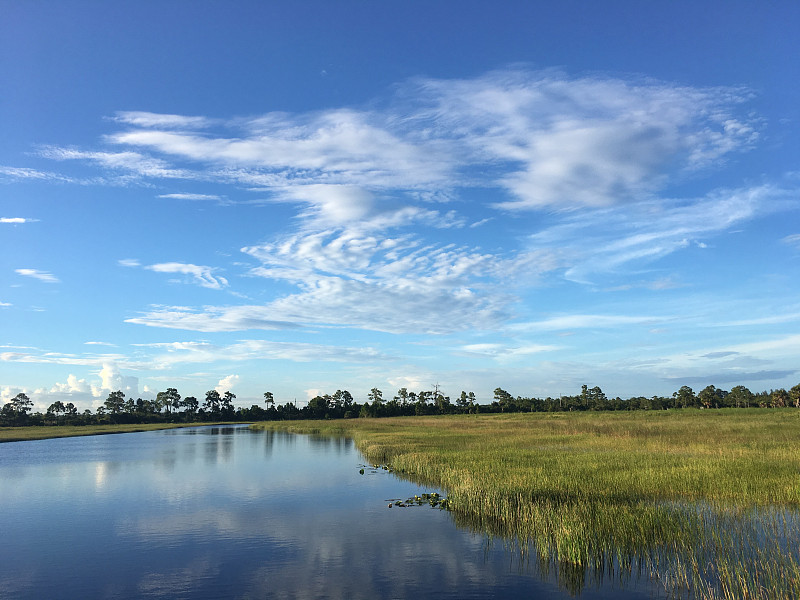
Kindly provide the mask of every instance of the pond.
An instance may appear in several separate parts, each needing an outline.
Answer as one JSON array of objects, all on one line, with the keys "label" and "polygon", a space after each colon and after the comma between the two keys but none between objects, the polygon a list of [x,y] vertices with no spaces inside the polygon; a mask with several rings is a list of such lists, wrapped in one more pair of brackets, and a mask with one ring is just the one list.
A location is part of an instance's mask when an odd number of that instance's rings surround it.
[{"label": "pond", "polygon": [[520,558],[520,553],[504,541],[458,527],[449,512],[426,506],[389,509],[390,502],[440,490],[426,489],[385,471],[368,467],[350,440],[251,430],[245,426],[205,427],[0,444],[0,599],[49,598],[371,598],[573,598],[659,598],[658,586],[632,580],[622,585],[615,577],[566,586],[552,570],[546,572]]}]

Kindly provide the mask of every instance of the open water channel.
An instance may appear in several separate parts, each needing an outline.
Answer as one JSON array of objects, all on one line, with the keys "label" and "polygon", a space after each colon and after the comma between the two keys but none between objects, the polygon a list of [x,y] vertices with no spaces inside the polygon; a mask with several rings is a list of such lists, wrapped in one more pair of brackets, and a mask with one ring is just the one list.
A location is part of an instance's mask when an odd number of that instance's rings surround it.
[{"label": "open water channel", "polygon": [[658,586],[635,581],[622,584],[613,577],[579,586],[559,584],[557,568],[544,573],[501,540],[457,527],[449,512],[429,507],[388,508],[388,502],[438,490],[423,488],[384,471],[367,468],[362,476],[363,459],[350,440],[250,430],[245,426],[195,428],[0,444],[0,599],[149,598],[217,599],[222,598],[439,598],[584,598],[650,599],[660,597]]}]

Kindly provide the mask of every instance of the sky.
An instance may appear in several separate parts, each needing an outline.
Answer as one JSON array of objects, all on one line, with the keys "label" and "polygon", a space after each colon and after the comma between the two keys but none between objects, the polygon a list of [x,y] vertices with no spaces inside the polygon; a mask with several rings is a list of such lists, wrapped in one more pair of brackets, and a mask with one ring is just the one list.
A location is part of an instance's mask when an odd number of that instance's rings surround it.
[{"label": "sky", "polygon": [[262,403],[266,390],[281,404],[347,388],[360,403],[374,386],[390,398],[402,386],[413,392],[438,388],[454,399],[465,389],[487,403],[498,386],[517,396],[553,397],[579,393],[581,385],[600,386],[609,397],[670,395],[682,386],[763,391],[800,383],[800,4],[793,1],[556,2],[392,1],[153,2],[0,0],[0,403],[25,392],[42,412],[56,399],[95,409],[115,390],[146,399],[169,387],[202,400],[207,390],[232,391],[241,407]]}]

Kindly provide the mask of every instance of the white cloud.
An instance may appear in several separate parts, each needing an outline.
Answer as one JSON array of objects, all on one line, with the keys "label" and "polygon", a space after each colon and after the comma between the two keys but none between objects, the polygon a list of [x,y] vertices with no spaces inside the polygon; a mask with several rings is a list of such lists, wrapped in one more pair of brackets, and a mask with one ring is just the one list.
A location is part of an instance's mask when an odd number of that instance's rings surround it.
[{"label": "white cloud", "polygon": [[535,354],[560,350],[560,346],[538,344],[515,345],[495,343],[479,343],[477,344],[468,344],[462,347],[462,352],[468,355],[474,355],[497,359],[500,361],[510,361],[520,357],[526,357]]},{"label": "white cloud", "polygon": [[183,129],[194,129],[207,127],[211,124],[210,120],[204,117],[194,117],[169,114],[162,114],[139,111],[118,111],[114,120],[127,124],[142,127],[170,128]]},{"label": "white cloud", "polygon": [[167,194],[162,194],[158,196],[160,198],[186,200],[199,200],[203,201],[208,200],[214,200],[216,201],[224,199],[221,196],[212,194],[181,193],[171,193]]},{"label": "white cloud", "polygon": [[371,347],[354,347],[294,342],[278,342],[262,340],[241,340],[234,343],[222,346],[204,342],[176,342],[151,344],[143,346],[159,351],[152,358],[150,364],[153,368],[165,369],[173,365],[190,363],[208,364],[221,359],[240,362],[244,361],[283,360],[295,362],[352,362],[361,363],[386,360],[387,356]]},{"label": "white cloud", "polygon": [[706,165],[732,151],[748,148],[756,134],[753,126],[730,115],[736,105],[750,98],[745,90],[713,88],[709,89],[689,88],[654,82],[639,82],[608,78],[570,78],[558,72],[532,72],[520,70],[491,73],[470,81],[422,80],[418,84],[430,103],[430,115],[440,128],[472,149],[474,161],[499,166],[496,182],[508,189],[515,198],[499,205],[509,209],[528,209],[544,207],[608,206],[646,197],[662,185],[665,174],[674,163],[691,170],[701,161]]},{"label": "white cloud", "polygon": [[0,217],[0,224],[21,224],[35,222],[38,220],[34,219],[17,217]]},{"label": "white cloud", "polygon": [[221,394],[227,391],[229,391],[235,386],[239,379],[239,375],[233,374],[220,379],[215,389]]},{"label": "white cloud", "polygon": [[784,206],[796,196],[794,192],[766,185],[760,187],[718,191],[703,198],[691,199],[654,200],[627,206],[584,211],[566,216],[557,224],[528,237],[533,249],[558,249],[572,266],[564,273],[569,280],[586,283],[590,282],[594,275],[610,273],[627,267],[631,264],[650,262],[694,244],[699,236],[716,235],[748,220],[759,214],[765,214]]},{"label": "white cloud", "polygon": [[[94,396],[98,395],[93,393],[93,387],[84,379],[78,379],[75,375],[71,374],[68,377],[67,382],[63,383],[56,383],[50,390],[50,394],[71,394],[75,393],[82,394],[91,394]],[[94,387],[94,391],[98,391],[99,388]]]},{"label": "white cloud", "polygon": [[117,364],[108,362],[110,363],[104,363],[102,368],[98,374],[101,382],[99,391],[104,392],[121,390],[129,397],[138,395],[138,377],[126,376],[122,375]]},{"label": "white cloud", "polygon": [[157,327],[205,332],[239,331],[249,329],[277,330],[284,329],[291,329],[299,326],[295,323],[271,319],[268,310],[259,306],[236,306],[232,307],[206,307],[201,310],[185,307],[157,307],[141,316],[125,319],[125,322]]},{"label": "white cloud", "polygon": [[162,307],[127,322],[203,331],[230,331],[255,328],[271,329],[312,324],[359,328],[397,333],[416,332],[443,333],[471,328],[491,327],[506,318],[505,308],[514,297],[496,290],[491,281],[508,276],[530,277],[551,267],[551,258],[545,254],[523,254],[504,259],[472,249],[453,246],[425,246],[413,237],[385,238],[348,232],[320,232],[286,237],[278,242],[243,248],[245,253],[259,260],[263,265],[250,270],[252,275],[286,282],[297,287],[298,291],[261,306],[207,307],[201,310]]},{"label": "white cloud", "polygon": [[120,266],[129,267],[137,267],[141,266],[140,260],[136,259],[121,259],[117,262]]},{"label": "white cloud", "polygon": [[613,315],[583,314],[573,314],[560,316],[533,322],[510,324],[509,329],[516,331],[554,331],[594,328],[614,328],[622,326],[641,325],[649,325],[666,320],[669,317]]},{"label": "white cloud", "polygon": [[3,308],[12,306],[12,303],[0,302],[0,307],[4,307]]},{"label": "white cloud", "polygon": [[781,239],[781,242],[787,245],[789,245],[800,249],[800,234],[792,234]]},{"label": "white cloud", "polygon": [[77,182],[75,179],[58,174],[41,171],[29,168],[4,166],[0,165],[0,176],[15,180],[45,180],[63,182]]},{"label": "white cloud", "polygon": [[167,161],[131,151],[116,152],[94,151],[84,151],[72,148],[63,148],[51,146],[40,149],[40,155],[45,158],[62,161],[69,160],[82,160],[92,162],[102,167],[116,171],[127,171],[136,176],[151,178],[170,178],[181,179],[196,178],[194,174],[183,170],[171,168]]},{"label": "white cloud", "polygon": [[[277,197],[309,204],[313,215],[330,223],[373,216],[372,211],[396,213],[406,206],[452,198],[456,189],[470,187],[506,190],[507,200],[491,201],[505,210],[612,206],[650,198],[668,181],[685,172],[709,167],[732,153],[749,149],[758,137],[757,122],[736,113],[753,95],[743,88],[695,88],[656,81],[601,77],[570,77],[561,72],[507,69],[464,80],[417,79],[400,86],[392,99],[370,110],[334,109],[305,113],[270,113],[256,118],[216,121],[203,117],[133,111],[119,112],[113,120],[126,128],[108,135],[103,141],[135,150],[115,152],[48,147],[40,155],[57,160],[81,159],[115,172],[121,170],[137,178],[181,178],[256,186]],[[216,199],[208,194],[163,194],[169,198]],[[13,176],[41,177],[45,174],[21,171]],[[315,186],[326,186],[323,197]]]},{"label": "white cloud", "polygon": [[37,349],[17,348],[13,351],[4,352],[0,353],[0,361],[41,364],[62,365],[95,366],[102,366],[110,361],[121,362],[127,362],[125,357],[119,354],[91,354],[87,355],[83,354],[68,354],[56,352],[43,352]]},{"label": "white cloud", "polygon": [[224,277],[212,275],[215,269],[212,267],[183,263],[172,262],[149,265],[144,268],[152,271],[162,273],[173,273],[189,275],[192,282],[209,289],[221,289],[228,286],[228,281]]},{"label": "white cloud", "polygon": [[[443,156],[434,149],[404,139],[390,130],[387,121],[395,117],[345,110],[333,110],[325,112],[294,117],[284,114],[270,114],[243,124],[248,135],[244,137],[218,137],[173,131],[133,130],[109,136],[109,140],[118,144],[145,148],[183,159],[215,164],[223,168],[255,169],[278,173],[286,182],[298,181],[302,183],[322,177],[337,183],[370,183],[382,187],[390,186],[404,188],[426,183],[441,182],[448,168]],[[244,179],[249,178],[246,171],[238,174]],[[251,181],[257,185],[257,177]]]},{"label": "white cloud", "polygon": [[40,271],[35,269],[29,269],[26,268],[22,269],[16,269],[15,272],[20,275],[33,278],[47,283],[58,283],[60,280],[56,277],[50,273],[44,271]]}]

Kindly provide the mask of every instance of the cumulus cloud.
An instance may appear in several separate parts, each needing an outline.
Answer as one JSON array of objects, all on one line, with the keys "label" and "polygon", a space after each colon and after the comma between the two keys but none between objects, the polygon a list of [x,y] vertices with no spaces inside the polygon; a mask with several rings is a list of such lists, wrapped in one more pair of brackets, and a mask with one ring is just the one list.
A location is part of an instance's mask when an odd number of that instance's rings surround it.
[{"label": "cumulus cloud", "polygon": [[215,269],[212,267],[183,263],[172,262],[149,265],[144,268],[152,271],[162,273],[173,273],[182,274],[190,276],[190,281],[203,287],[211,289],[221,289],[228,286],[228,281],[224,277],[212,275]]},{"label": "cumulus cloud", "polygon": [[239,375],[233,374],[220,379],[215,389],[215,390],[221,394],[227,391],[229,391],[235,386],[239,379]]},{"label": "cumulus cloud", "polygon": [[16,269],[15,272],[20,275],[33,278],[46,283],[58,283],[60,280],[49,272],[41,271],[34,269],[30,269],[25,268],[21,269]]}]

